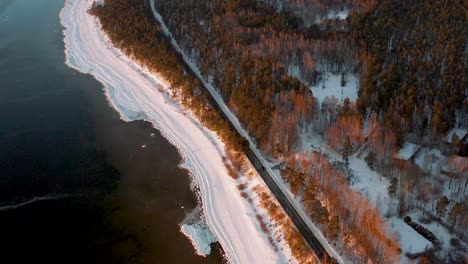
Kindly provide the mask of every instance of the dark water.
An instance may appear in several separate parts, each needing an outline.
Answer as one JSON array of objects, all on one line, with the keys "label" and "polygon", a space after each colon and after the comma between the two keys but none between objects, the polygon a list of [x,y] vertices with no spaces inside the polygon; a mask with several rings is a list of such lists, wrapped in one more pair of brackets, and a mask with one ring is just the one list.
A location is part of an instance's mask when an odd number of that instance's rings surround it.
[{"label": "dark water", "polygon": [[[187,172],[178,168],[180,158],[176,150],[147,122],[124,123],[107,102],[100,84],[90,76],[81,74],[65,66],[63,39],[59,13],[64,4],[63,0],[0,0],[0,263],[220,263],[222,259],[217,244],[209,257],[203,258],[196,255],[189,241],[180,233],[178,224],[182,221],[187,212],[196,206],[197,201],[189,186],[189,178]],[[58,199],[46,199],[6,210],[6,206],[24,203],[36,197],[53,197]]]}]

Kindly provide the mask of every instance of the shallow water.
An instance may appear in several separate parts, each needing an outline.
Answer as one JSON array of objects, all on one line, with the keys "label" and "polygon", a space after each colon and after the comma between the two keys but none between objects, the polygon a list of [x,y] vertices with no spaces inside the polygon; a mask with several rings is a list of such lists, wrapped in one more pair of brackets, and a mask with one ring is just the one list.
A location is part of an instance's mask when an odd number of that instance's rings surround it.
[{"label": "shallow water", "polygon": [[90,76],[81,74],[69,68],[65,64],[62,30],[58,15],[64,4],[63,0],[1,0],[0,7],[0,207],[8,209],[0,211],[0,263],[214,263],[222,262],[219,246],[206,258],[197,256],[189,241],[179,230],[179,224],[190,210],[196,207],[198,201],[190,188],[190,180],[187,172],[179,168],[180,158],[176,150],[148,123],[140,121],[127,123],[122,121],[106,100],[101,85]]}]

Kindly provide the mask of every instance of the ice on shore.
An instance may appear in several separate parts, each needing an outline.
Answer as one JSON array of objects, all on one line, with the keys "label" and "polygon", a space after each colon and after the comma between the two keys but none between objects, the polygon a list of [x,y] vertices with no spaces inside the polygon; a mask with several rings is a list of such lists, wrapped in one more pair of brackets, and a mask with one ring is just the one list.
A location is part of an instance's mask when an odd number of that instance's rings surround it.
[{"label": "ice on shore", "polygon": [[204,223],[193,222],[181,224],[181,231],[188,235],[199,253],[204,254],[211,241],[218,240],[230,263],[281,263],[280,252],[274,251],[267,238],[257,226],[257,221],[254,216],[253,210],[240,195],[235,182],[228,174],[223,162],[224,151],[223,144],[214,134],[203,128],[195,118],[181,110],[180,106],[168,99],[165,93],[170,86],[164,79],[142,67],[130,59],[112,45],[107,37],[101,30],[99,20],[86,12],[94,0],[67,0],[60,16],[64,31],[65,52],[67,65],[85,74],[90,74],[103,84],[104,90],[109,103],[119,112],[122,119],[126,121],[137,120],[145,120],[151,122],[172,145],[176,146],[183,160],[182,166],[191,171],[191,177],[199,189],[200,198],[203,202]]},{"label": "ice on shore", "polygon": [[190,240],[198,255],[203,256],[208,256],[211,252],[211,244],[218,241],[207,225],[204,219],[200,208],[196,208],[195,210],[188,215],[180,225],[180,229],[183,234]]},{"label": "ice on shore", "polygon": [[211,252],[211,244],[217,241],[212,233],[204,221],[199,223],[189,224],[185,224],[181,226],[181,232],[190,239],[190,240],[198,255],[205,256],[209,255]]}]

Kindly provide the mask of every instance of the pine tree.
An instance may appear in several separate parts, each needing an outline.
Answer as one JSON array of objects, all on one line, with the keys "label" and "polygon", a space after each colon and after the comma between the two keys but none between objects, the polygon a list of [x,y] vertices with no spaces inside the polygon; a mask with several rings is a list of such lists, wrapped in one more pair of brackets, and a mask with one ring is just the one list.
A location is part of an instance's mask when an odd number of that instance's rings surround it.
[{"label": "pine tree", "polygon": [[432,119],[432,129],[434,134],[441,133],[442,133],[446,130],[447,126],[447,124],[444,119],[443,109],[441,103],[437,101],[436,101],[434,109],[434,113]]},{"label": "pine tree", "polygon": [[349,98],[345,98],[343,102],[343,104],[340,110],[339,116],[348,116],[352,114],[351,107],[351,103]]},{"label": "pine tree", "polygon": [[461,144],[459,143],[461,143],[459,138],[457,134],[458,133],[453,133],[451,138],[452,144],[452,151],[455,153],[457,153],[460,148]]},{"label": "pine tree", "polygon": [[348,137],[347,135],[345,142],[344,140],[343,145],[341,151],[342,158],[345,160],[346,164],[349,164],[349,157],[352,153],[352,146],[349,135]]},{"label": "pine tree", "polygon": [[337,239],[340,232],[340,228],[339,217],[337,216],[333,216],[331,219],[331,220],[327,225],[326,229],[327,233],[328,236],[331,241],[335,241]]},{"label": "pine tree", "polygon": [[321,219],[320,214],[322,206],[321,205],[320,201],[316,200],[318,199],[315,199],[311,200],[311,210],[310,214],[311,218],[314,222],[320,222]]},{"label": "pine tree", "polygon": [[449,202],[448,198],[445,195],[441,197],[437,203],[436,208],[437,215],[442,218],[444,217],[446,212],[446,208]]},{"label": "pine tree", "polygon": [[453,144],[453,145],[457,146],[460,142],[460,140],[457,134],[455,133],[453,133],[451,139],[451,140]]},{"label": "pine tree", "polygon": [[448,218],[449,216],[449,220],[452,224],[452,226],[455,226],[458,218],[463,214],[464,210],[463,211],[463,206],[461,203],[457,202],[452,208],[449,213]]},{"label": "pine tree", "polygon": [[390,186],[388,187],[388,191],[389,195],[394,196],[396,194],[398,183],[398,179],[396,177],[392,177],[390,182]]},{"label": "pine tree", "polygon": [[367,164],[371,169],[375,169],[376,156],[374,152],[373,151],[369,151],[368,155],[365,158],[365,160]]}]

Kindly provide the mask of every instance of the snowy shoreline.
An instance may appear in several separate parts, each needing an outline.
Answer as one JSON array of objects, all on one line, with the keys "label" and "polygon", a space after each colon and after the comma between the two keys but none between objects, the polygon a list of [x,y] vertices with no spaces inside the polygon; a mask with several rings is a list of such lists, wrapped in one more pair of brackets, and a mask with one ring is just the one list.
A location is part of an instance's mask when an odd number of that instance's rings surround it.
[{"label": "snowy shoreline", "polygon": [[[177,147],[183,161],[181,166],[190,170],[192,180],[198,185],[207,225],[225,251],[228,261],[232,263],[281,263],[280,253],[274,250],[258,226],[252,208],[239,194],[234,180],[228,176],[222,160],[224,153],[223,143],[213,134],[202,126],[189,113],[185,113],[176,103],[172,102],[168,94],[169,85],[165,80],[143,68],[123,54],[111,44],[106,35],[101,31],[98,19],[90,15],[86,12],[94,0],[67,0],[60,14],[60,19],[64,29],[66,64],[80,72],[93,75],[102,84],[109,103],[120,113],[120,117],[125,121],[144,120],[151,122],[171,144]],[[192,238],[193,243],[200,238]],[[212,239],[208,239],[207,243],[211,243]]]}]

